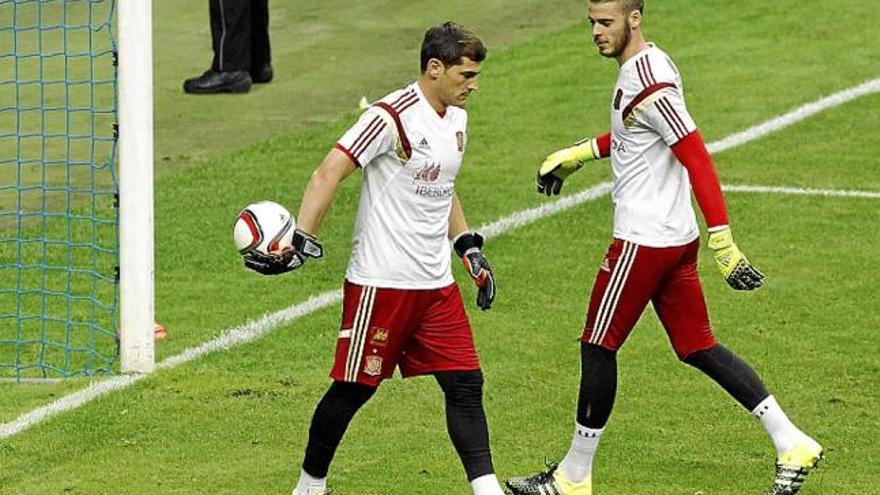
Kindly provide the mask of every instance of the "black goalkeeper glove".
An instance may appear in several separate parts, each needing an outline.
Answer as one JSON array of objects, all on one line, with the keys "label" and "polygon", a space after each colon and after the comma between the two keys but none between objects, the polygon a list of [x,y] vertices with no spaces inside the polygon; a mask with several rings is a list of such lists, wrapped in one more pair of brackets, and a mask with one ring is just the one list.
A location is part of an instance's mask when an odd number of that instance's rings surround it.
[{"label": "black goalkeeper glove", "polygon": [[294,232],[292,241],[293,247],[286,249],[280,253],[264,254],[254,250],[249,251],[243,255],[245,266],[264,275],[276,275],[286,273],[302,266],[308,257],[320,258],[324,255],[322,246],[315,237],[297,228]]},{"label": "black goalkeeper glove", "polygon": [[496,286],[491,267],[481,250],[485,239],[478,233],[467,232],[458,236],[453,246],[458,256],[462,258],[467,272],[474,281],[478,288],[476,305],[483,310],[490,309],[496,294]]}]

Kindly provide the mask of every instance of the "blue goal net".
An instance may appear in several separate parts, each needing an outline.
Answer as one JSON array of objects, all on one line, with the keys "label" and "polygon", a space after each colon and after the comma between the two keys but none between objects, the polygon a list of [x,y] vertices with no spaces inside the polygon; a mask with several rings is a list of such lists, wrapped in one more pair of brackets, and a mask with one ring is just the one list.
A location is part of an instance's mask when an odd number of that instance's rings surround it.
[{"label": "blue goal net", "polygon": [[118,293],[118,230],[116,161],[116,53],[113,29],[114,5],[113,0],[0,0],[0,379],[58,378],[115,372],[118,352],[117,321]]}]

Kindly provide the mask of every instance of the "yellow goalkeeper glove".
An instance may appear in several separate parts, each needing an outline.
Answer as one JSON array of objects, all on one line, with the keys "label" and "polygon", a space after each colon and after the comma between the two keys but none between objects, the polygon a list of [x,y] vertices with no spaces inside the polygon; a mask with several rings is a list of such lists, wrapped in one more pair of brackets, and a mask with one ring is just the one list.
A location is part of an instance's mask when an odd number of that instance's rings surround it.
[{"label": "yellow goalkeeper glove", "polygon": [[598,158],[598,146],[594,137],[577,142],[574,146],[557,151],[549,155],[542,163],[537,174],[536,181],[537,192],[549,195],[559,195],[564,180],[570,175],[581,168],[584,163]]},{"label": "yellow goalkeeper glove", "polygon": [[734,242],[730,228],[726,227],[709,234],[708,243],[709,248],[713,250],[716,264],[727,283],[735,290],[755,290],[763,285],[764,275],[752,266]]}]

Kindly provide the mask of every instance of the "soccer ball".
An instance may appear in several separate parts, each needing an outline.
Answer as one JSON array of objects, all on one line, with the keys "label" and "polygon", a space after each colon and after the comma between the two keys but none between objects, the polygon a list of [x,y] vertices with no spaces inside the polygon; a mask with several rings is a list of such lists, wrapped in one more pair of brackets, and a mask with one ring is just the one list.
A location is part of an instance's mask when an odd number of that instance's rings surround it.
[{"label": "soccer ball", "polygon": [[292,240],[295,227],[295,221],[288,210],[279,204],[271,201],[261,201],[247,206],[240,212],[235,221],[233,231],[235,246],[242,255],[252,249],[264,254],[279,252],[288,247],[292,247]]}]

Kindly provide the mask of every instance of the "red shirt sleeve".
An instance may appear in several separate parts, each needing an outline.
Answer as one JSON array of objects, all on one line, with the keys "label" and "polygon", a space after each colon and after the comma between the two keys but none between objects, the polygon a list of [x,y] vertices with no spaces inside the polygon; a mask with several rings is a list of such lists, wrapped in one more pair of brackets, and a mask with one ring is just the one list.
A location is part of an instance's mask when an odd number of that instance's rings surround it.
[{"label": "red shirt sleeve", "polygon": [[709,228],[729,224],[728,216],[718,177],[711,158],[699,132],[695,130],[677,142],[671,149],[676,157],[688,171],[691,185],[700,208]]},{"label": "red shirt sleeve", "polygon": [[606,158],[610,156],[611,136],[611,132],[604,134],[596,137],[597,146],[598,148],[599,154],[598,158]]}]

